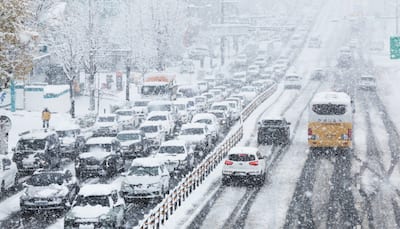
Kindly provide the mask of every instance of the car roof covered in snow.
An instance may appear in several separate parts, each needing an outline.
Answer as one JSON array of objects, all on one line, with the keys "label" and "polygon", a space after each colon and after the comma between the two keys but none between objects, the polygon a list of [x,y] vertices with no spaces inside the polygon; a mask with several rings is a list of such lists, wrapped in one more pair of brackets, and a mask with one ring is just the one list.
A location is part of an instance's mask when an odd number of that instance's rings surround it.
[{"label": "car roof covered in snow", "polygon": [[257,151],[258,153],[258,148],[254,147],[234,147],[229,151],[228,155],[235,154],[256,154]]},{"label": "car roof covered in snow", "polygon": [[170,112],[166,111],[153,111],[149,113],[147,117],[148,118],[154,116],[166,116],[170,115]]},{"label": "car roof covered in snow", "polygon": [[90,145],[91,144],[111,144],[115,138],[113,137],[93,137],[89,138],[86,142],[86,144]]},{"label": "car roof covered in snow", "polygon": [[157,167],[161,166],[164,162],[161,160],[157,160],[157,158],[152,157],[148,157],[146,158],[137,158],[132,161],[131,166],[135,166],[152,167]]},{"label": "car roof covered in snow", "polygon": [[157,126],[161,127],[161,124],[159,122],[155,121],[144,121],[140,126],[140,127],[149,126]]},{"label": "car roof covered in snow", "polygon": [[40,129],[34,129],[32,130],[26,131],[19,134],[21,139],[44,139],[49,136],[53,134],[55,134],[55,132],[54,130]]},{"label": "car roof covered in snow", "polygon": [[140,130],[122,130],[124,131],[120,131],[119,130],[118,135],[123,134],[142,134],[142,131]]},{"label": "car roof covered in snow", "polygon": [[319,92],[318,94],[317,92],[311,102],[311,104],[329,104],[327,103],[336,104],[349,104],[351,103],[351,99],[350,96],[343,92]]},{"label": "car roof covered in snow", "polygon": [[183,124],[181,128],[182,129],[197,128],[205,128],[207,125],[203,123],[186,123],[188,124]]},{"label": "car roof covered in snow", "polygon": [[97,196],[110,195],[113,191],[117,190],[114,187],[108,184],[87,184],[80,188],[79,195],[86,196]]},{"label": "car roof covered in snow", "polygon": [[108,152],[104,150],[104,151],[100,149],[96,149],[92,151],[79,154],[79,158],[95,158],[95,159],[100,161],[109,156],[115,154],[112,151]]},{"label": "car roof covered in snow", "polygon": [[210,113],[197,113],[199,114],[195,114],[192,119],[192,122],[195,122],[196,120],[205,119],[216,119],[216,116],[214,114]]},{"label": "car roof covered in snow", "polygon": [[186,142],[182,140],[169,140],[164,142],[160,145],[163,146],[185,146],[186,144]]}]

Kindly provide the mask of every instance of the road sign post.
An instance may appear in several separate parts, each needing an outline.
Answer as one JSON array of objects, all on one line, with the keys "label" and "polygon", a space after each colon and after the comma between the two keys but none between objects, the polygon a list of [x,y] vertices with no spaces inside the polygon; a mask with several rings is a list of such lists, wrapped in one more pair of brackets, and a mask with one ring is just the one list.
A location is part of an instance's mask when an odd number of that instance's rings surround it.
[{"label": "road sign post", "polygon": [[400,59],[400,37],[398,36],[394,37],[393,35],[391,38],[390,36],[390,58],[393,59]]}]

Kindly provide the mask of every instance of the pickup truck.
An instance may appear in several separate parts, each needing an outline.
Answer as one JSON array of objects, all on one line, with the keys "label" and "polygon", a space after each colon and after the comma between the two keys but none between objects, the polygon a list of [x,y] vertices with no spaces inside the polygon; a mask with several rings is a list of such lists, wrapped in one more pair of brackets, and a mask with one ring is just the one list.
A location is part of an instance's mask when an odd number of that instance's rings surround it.
[{"label": "pickup truck", "polygon": [[266,117],[261,119],[258,123],[258,144],[265,144],[269,145],[274,144],[288,144],[290,141],[290,122],[287,122],[285,118],[283,117]]}]

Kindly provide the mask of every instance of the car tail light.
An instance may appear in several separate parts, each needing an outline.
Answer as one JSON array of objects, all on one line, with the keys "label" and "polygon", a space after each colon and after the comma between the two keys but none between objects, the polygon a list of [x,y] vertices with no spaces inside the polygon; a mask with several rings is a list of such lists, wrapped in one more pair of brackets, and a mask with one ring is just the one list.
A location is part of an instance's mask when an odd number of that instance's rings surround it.
[{"label": "car tail light", "polygon": [[225,165],[233,165],[233,162],[229,160],[226,160],[225,163]]},{"label": "car tail light", "polygon": [[259,162],[257,161],[252,161],[248,163],[250,164],[248,165],[257,166],[258,166]]},{"label": "car tail light", "polygon": [[348,138],[351,139],[352,139],[352,129],[348,129]]},{"label": "car tail light", "polygon": [[308,128],[308,134],[309,136],[312,135],[312,129],[310,128]]}]

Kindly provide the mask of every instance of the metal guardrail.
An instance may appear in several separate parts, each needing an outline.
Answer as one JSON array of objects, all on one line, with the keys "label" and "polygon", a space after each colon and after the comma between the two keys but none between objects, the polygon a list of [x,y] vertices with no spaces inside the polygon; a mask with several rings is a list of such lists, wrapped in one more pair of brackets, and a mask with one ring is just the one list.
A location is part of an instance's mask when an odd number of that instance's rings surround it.
[{"label": "metal guardrail", "polygon": [[[169,218],[197,187],[199,187],[206,178],[225,157],[231,148],[237,144],[243,138],[243,122],[241,122],[240,126],[231,134],[210,154],[192,171],[188,173],[180,183],[154,208],[153,208],[135,228],[142,229],[157,229],[162,227]],[[258,96],[249,104],[245,107],[241,114],[242,118],[242,121],[246,120],[255,109],[277,90],[277,84],[275,83],[270,87]]]}]

